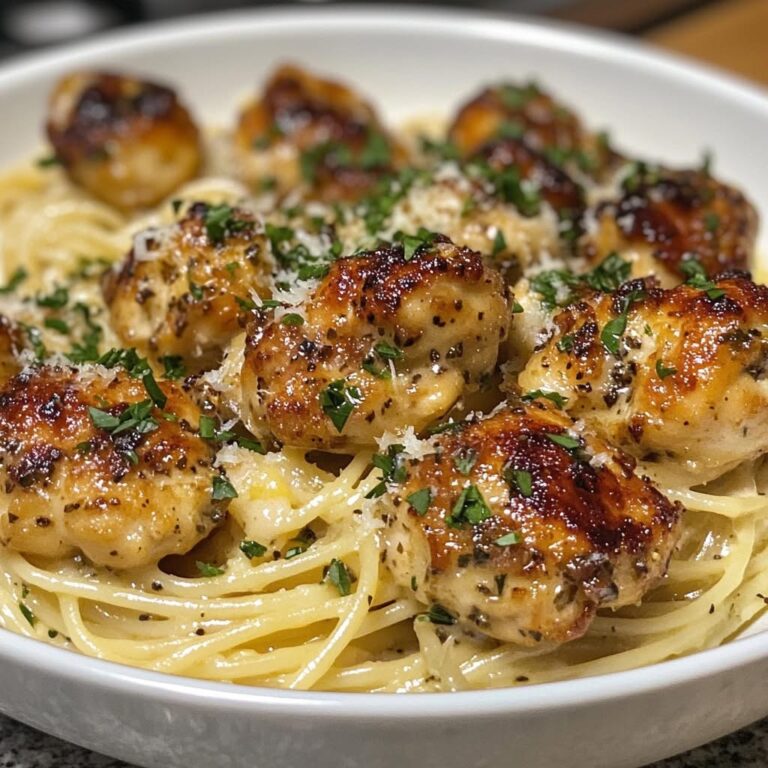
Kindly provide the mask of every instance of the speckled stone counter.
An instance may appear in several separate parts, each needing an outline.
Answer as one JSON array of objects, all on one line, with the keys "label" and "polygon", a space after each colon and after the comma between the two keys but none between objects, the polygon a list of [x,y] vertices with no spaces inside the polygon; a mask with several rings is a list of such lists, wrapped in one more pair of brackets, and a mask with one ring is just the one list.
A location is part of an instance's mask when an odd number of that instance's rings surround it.
[{"label": "speckled stone counter", "polygon": [[[0,716],[0,768],[132,768],[125,763],[108,758],[61,741],[4,717]],[[766,768],[768,764],[768,718],[750,727],[686,754],[657,763],[646,768],[754,768]]]}]

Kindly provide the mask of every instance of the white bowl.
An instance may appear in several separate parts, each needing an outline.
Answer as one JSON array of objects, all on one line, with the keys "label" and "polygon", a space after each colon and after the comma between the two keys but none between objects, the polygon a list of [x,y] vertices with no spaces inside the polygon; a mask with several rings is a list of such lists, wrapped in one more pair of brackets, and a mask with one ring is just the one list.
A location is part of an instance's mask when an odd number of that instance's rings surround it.
[{"label": "white bowl", "polygon": [[[600,677],[506,690],[412,696],[288,692],[208,683],[156,674],[94,660],[0,631],[0,710],[49,733],[133,763],[166,768],[287,767],[309,764],[314,768],[409,766],[451,768],[515,765],[537,768],[548,766],[636,766],[698,745],[768,714],[768,636],[752,629],[751,636],[717,649],[643,669]],[[625,40],[554,25],[436,10],[334,8],[330,10],[275,11],[225,15],[142,28],[51,53],[26,57],[0,69],[0,164],[12,164],[36,148],[48,89],[58,74],[77,67],[102,66],[141,71],[175,83],[200,116],[221,123],[232,119],[237,100],[254,88],[275,62],[290,59],[345,77],[373,95],[391,118],[450,109],[482,82],[497,78],[535,76],[576,107],[592,124],[610,126],[624,148],[671,161],[694,164],[705,147],[716,152],[718,173],[741,184],[761,207],[768,199],[768,99],[754,88]]]}]

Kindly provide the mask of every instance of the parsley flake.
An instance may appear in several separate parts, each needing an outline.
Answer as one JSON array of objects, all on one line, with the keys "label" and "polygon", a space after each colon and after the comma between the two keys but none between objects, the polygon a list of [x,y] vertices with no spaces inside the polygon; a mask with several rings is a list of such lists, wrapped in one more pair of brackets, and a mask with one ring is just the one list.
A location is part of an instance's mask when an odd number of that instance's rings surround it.
[{"label": "parsley flake", "polygon": [[432,501],[432,493],[430,488],[423,488],[409,495],[406,499],[409,504],[419,516],[424,516],[426,513]]},{"label": "parsley flake", "polygon": [[199,560],[196,560],[195,564],[200,574],[205,577],[214,577],[222,575],[225,573],[225,569]]},{"label": "parsley flake", "polygon": [[513,531],[502,536],[498,538],[494,541],[494,544],[500,547],[507,547],[515,545],[520,543],[522,539],[519,533]]},{"label": "parsley flake", "polygon": [[225,476],[219,475],[214,475],[212,483],[212,489],[211,498],[215,501],[237,498],[238,496],[237,492],[231,482]]},{"label": "parsley flake", "polygon": [[335,586],[341,596],[348,596],[351,592],[351,588],[352,578],[348,568],[342,560],[334,558],[329,565],[323,581],[329,582]]},{"label": "parsley flake", "polygon": [[472,484],[463,489],[455,503],[449,516],[445,519],[449,527],[459,527],[464,524],[477,525],[490,517],[492,513],[476,485]]},{"label": "parsley flake", "polygon": [[357,387],[347,385],[344,380],[335,380],[320,392],[320,404],[323,411],[331,420],[337,431],[341,433],[354,408],[363,401],[363,395]]},{"label": "parsley flake", "polygon": [[261,557],[266,553],[267,547],[253,540],[247,540],[247,539],[240,542],[239,548],[246,557],[250,559]]},{"label": "parsley flake", "polygon": [[549,400],[555,404],[559,408],[563,408],[568,399],[556,392],[539,389],[530,391],[522,395],[521,399],[527,403],[539,398],[544,398]]},{"label": "parsley flake", "polygon": [[662,380],[668,377],[677,373],[677,369],[673,367],[666,367],[661,359],[657,359],[655,367],[658,377]]}]

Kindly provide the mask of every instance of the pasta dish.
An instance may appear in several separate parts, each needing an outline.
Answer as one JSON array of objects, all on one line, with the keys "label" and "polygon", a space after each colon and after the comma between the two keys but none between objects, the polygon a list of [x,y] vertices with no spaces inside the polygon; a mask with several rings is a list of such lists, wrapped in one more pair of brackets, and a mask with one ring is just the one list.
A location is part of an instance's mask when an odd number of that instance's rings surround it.
[{"label": "pasta dish", "polygon": [[768,549],[765,455],[768,450],[768,288],[751,277],[758,213],[743,192],[716,177],[711,158],[684,170],[629,156],[536,82],[496,82],[476,92],[443,125],[421,120],[398,131],[384,124],[368,101],[349,87],[287,64],[277,68],[228,126],[203,130],[173,88],[127,74],[77,71],[62,78],[51,92],[45,124],[47,151],[0,176],[0,475],[0,627],[90,656],[172,674],[250,685],[346,691],[432,692],[532,684],[640,667],[721,644],[745,629],[766,609]]}]

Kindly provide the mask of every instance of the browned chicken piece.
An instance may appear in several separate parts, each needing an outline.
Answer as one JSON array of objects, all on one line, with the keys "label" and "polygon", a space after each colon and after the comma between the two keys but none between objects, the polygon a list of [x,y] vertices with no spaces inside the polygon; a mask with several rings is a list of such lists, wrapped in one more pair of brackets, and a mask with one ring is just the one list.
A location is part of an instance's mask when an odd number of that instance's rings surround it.
[{"label": "browned chicken piece", "polygon": [[533,212],[539,200],[549,204],[558,215],[559,219],[573,220],[578,219],[585,205],[583,189],[569,177],[567,173],[544,155],[532,149],[519,139],[503,138],[486,143],[473,157],[473,161],[482,163],[481,169],[496,188],[495,193],[518,206],[522,213]]},{"label": "browned chicken piece", "polygon": [[80,369],[56,366],[25,369],[0,389],[0,455],[3,492],[0,516],[0,541],[12,549],[47,558],[59,558],[82,552],[94,563],[121,569],[153,564],[166,555],[186,553],[226,516],[226,494],[220,491],[228,483],[213,467],[214,449],[198,435],[199,410],[179,386],[165,381],[158,386],[167,401],[162,410],[154,406],[141,379],[132,379],[124,372],[91,365]]},{"label": "browned chicken piece", "polygon": [[121,75],[96,72],[78,72],[66,76],[58,82],[50,97],[47,132],[57,158],[72,181],[107,203],[125,210],[155,205],[182,184],[195,176],[201,164],[202,152],[199,132],[187,109],[180,103],[174,91],[166,86]]},{"label": "browned chicken piece", "polygon": [[23,350],[27,348],[26,340],[22,331],[14,322],[4,315],[0,315],[0,387],[23,368],[19,358]]},{"label": "browned chicken piece", "polygon": [[500,343],[505,337],[508,320],[507,300],[501,276],[484,265],[481,254],[455,246],[445,237],[437,236],[407,252],[401,244],[334,261],[327,275],[298,307],[280,317],[264,313],[249,327],[242,376],[244,421],[259,438],[271,434],[284,445],[339,451],[372,445],[385,432],[411,425],[418,431],[442,416],[465,395],[478,390],[495,370]]},{"label": "browned chicken piece", "polygon": [[710,282],[701,271],[686,283],[670,290],[660,289],[653,279],[629,281],[613,293],[588,292],[549,320],[542,340],[520,375],[518,384],[523,391],[543,389],[568,399],[566,408],[630,453],[647,462],[655,462],[655,473],[676,485],[701,483],[713,479],[742,461],[758,457],[768,450],[768,386],[766,375],[768,356],[768,287],[756,284],[742,274],[725,275]]},{"label": "browned chicken piece", "polygon": [[150,229],[135,235],[134,246],[123,262],[104,276],[103,293],[110,310],[112,327],[126,346],[133,347],[152,357],[175,355],[182,356],[190,372],[208,369],[217,365],[227,344],[243,328],[255,295],[269,297],[268,281],[273,261],[261,225],[246,211],[226,205],[213,206],[195,202],[179,221],[167,227]]},{"label": "browned chicken piece", "polygon": [[592,134],[586,130],[577,116],[534,83],[524,84],[503,83],[486,88],[463,105],[456,115],[448,131],[448,137],[462,156],[471,156],[490,141],[502,137],[521,140],[534,151],[547,154],[549,158],[568,169],[576,169],[584,174],[601,178],[618,165],[619,157],[610,147],[604,134]]},{"label": "browned chicken piece", "polygon": [[633,170],[623,181],[621,197],[617,200],[599,203],[589,217],[593,219],[583,243],[583,252],[590,261],[599,261],[614,250],[633,262],[633,275],[639,277],[655,274],[665,287],[672,287],[685,278],[680,265],[687,259],[696,258],[710,277],[728,269],[747,269],[754,249],[758,219],[755,209],[740,191],[720,182],[704,170],[688,170],[678,171],[636,164]]},{"label": "browned chicken piece", "polygon": [[419,600],[437,605],[441,615],[499,640],[525,646],[562,643],[583,636],[599,608],[614,608],[639,602],[664,574],[679,533],[680,510],[634,471],[634,460],[578,424],[541,397],[526,405],[507,405],[487,418],[462,423],[454,431],[424,443],[422,455],[397,457],[407,478],[401,484],[390,483],[379,505],[385,523],[386,563],[398,583],[413,590]]},{"label": "browned chicken piece", "polygon": [[304,182],[311,188],[311,196],[326,201],[357,200],[383,175],[404,164],[407,153],[381,124],[373,107],[358,94],[340,83],[319,78],[295,66],[286,65],[279,68],[270,77],[260,98],[248,105],[240,115],[235,135],[238,168],[250,183],[275,184],[281,193],[293,190]]}]

